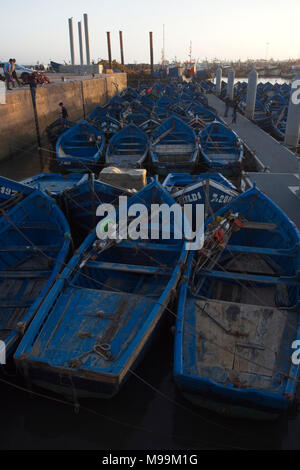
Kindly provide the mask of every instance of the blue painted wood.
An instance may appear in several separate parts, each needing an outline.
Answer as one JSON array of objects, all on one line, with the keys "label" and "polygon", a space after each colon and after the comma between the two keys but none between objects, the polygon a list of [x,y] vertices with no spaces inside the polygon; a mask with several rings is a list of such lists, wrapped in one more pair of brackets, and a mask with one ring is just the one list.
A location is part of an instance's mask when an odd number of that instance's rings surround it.
[{"label": "blue painted wood", "polygon": [[79,184],[88,179],[88,175],[86,174],[83,175],[79,173],[70,173],[63,175],[59,173],[42,173],[21,181],[21,183],[44,192],[50,196],[57,199],[62,195],[64,191],[73,187]]},{"label": "blue painted wood", "polygon": [[141,123],[139,127],[149,136],[151,136],[152,132],[160,125],[160,123],[157,119],[153,118],[151,118]]},{"label": "blue painted wood", "polygon": [[114,135],[107,146],[106,155],[106,165],[119,167],[134,168],[141,168],[143,165],[147,156],[148,148],[148,138],[147,134],[134,124],[129,124]]},{"label": "blue painted wood", "polygon": [[[141,358],[158,328],[166,307],[179,280],[186,253],[183,240],[163,239],[142,241],[136,240],[122,241],[101,252],[96,245],[96,234],[92,233],[86,239],[74,256],[50,292],[31,325],[15,355],[15,360],[20,368],[30,380],[44,387],[66,394],[80,396],[96,395],[102,397],[109,397],[116,394]],[[144,203],[148,210],[153,201],[170,205],[175,202],[156,180],[152,182],[128,200],[128,207],[135,203]],[[175,230],[172,224],[171,233]]]},{"label": "blue painted wood", "polygon": [[68,129],[74,126],[75,124],[76,123],[60,118],[51,123],[48,127],[47,125],[46,131],[47,137],[50,143],[55,147],[57,141],[60,135],[66,131]]},{"label": "blue painted wood", "polygon": [[71,171],[75,169],[79,171],[85,172],[99,164],[103,154],[105,139],[103,133],[84,119],[61,135],[56,144],[56,153],[59,165],[63,166],[65,170]]},{"label": "blue painted wood", "polygon": [[197,102],[193,101],[188,105],[187,110],[187,114],[190,118],[191,119],[197,117],[207,124],[213,122],[217,120],[218,121],[220,120],[218,116],[211,110],[206,106],[204,106],[201,104]]},{"label": "blue painted wood", "polygon": [[214,213],[231,201],[238,193],[234,185],[222,175],[218,173],[204,173],[196,175],[192,175],[184,173],[174,173],[167,176],[162,185],[167,188],[176,201],[182,204],[192,204],[194,208],[198,204],[203,204],[205,213],[211,215],[211,209]]},{"label": "blue painted wood", "polygon": [[156,174],[165,175],[171,172],[192,172],[195,168],[197,164],[198,154],[198,143],[194,130],[183,121],[176,116],[171,116],[162,123],[152,134],[150,142],[150,157],[153,170]]},{"label": "blue painted wood", "polygon": [[203,159],[210,169],[212,168],[221,172],[227,175],[233,175],[239,173],[241,169],[241,163],[243,156],[243,148],[240,140],[236,133],[220,122],[213,122],[200,132],[199,136],[200,140],[200,148]]},{"label": "blue painted wood", "polygon": [[[192,280],[194,253],[189,254],[186,273],[180,292],[177,313],[174,354],[174,375],[176,383],[183,394],[195,404],[229,416],[263,419],[272,419],[287,408],[294,399],[299,371],[299,366],[290,362],[293,351],[292,342],[300,339],[299,290],[300,256],[299,252],[300,234],[289,218],[266,196],[255,187],[231,201],[229,205],[218,211],[215,215],[221,217],[230,212],[242,214],[248,221],[276,224],[274,228],[266,229],[242,228],[230,237],[228,249],[224,250],[216,265],[211,270],[201,271],[196,274],[197,292],[192,287]],[[253,380],[250,373],[247,385],[230,379],[235,367],[229,370],[220,366],[220,356],[238,352],[232,341],[243,340],[247,343],[247,337],[234,337],[221,323],[217,324],[217,312],[213,312],[210,307],[218,303],[227,313],[224,317],[228,325],[243,310],[244,319],[248,318],[250,328],[256,304],[256,315],[262,315],[256,334],[262,340],[268,337],[270,345],[275,340],[278,318],[283,322],[282,335],[278,337],[273,353],[266,348],[266,354],[273,354],[274,368],[271,372],[259,367],[261,361],[256,349],[249,349],[249,355],[244,357],[244,369],[239,366],[241,371],[252,370]],[[212,315],[212,326],[208,333],[201,335],[201,327],[204,328],[203,320],[197,320],[204,310],[199,310],[199,301],[205,311]],[[255,262],[257,255],[268,271],[268,275],[251,268],[251,256]],[[277,323],[272,326],[272,316],[277,312]],[[278,285],[285,288],[285,294],[282,298],[282,290],[278,290]],[[241,358],[238,354],[234,361],[238,362]],[[249,261],[239,257],[247,255]],[[239,296],[243,296],[244,300],[239,302]],[[224,344],[219,344],[221,336]],[[207,225],[212,221],[208,218]],[[200,364],[207,364],[204,368]]]},{"label": "blue painted wood", "polygon": [[[256,98],[256,100],[254,114],[252,121],[257,125],[263,129],[267,131],[273,130],[272,129],[272,120],[271,113],[268,106],[261,100],[263,99]],[[239,108],[242,113],[245,113],[246,107],[246,95],[240,102],[239,104]]]},{"label": "blue painted wood", "polygon": [[120,196],[124,195],[131,196],[131,192],[126,190],[92,178],[86,179],[74,187],[64,191],[63,196],[65,213],[69,221],[73,233],[81,239],[89,234],[92,229],[94,229],[100,218],[96,216],[96,211],[98,206],[103,203],[118,205]]},{"label": "blue painted wood", "polygon": [[113,135],[121,129],[121,125],[120,122],[109,114],[110,110],[108,107],[103,108],[101,107],[96,107],[89,115],[87,119],[92,125],[96,127],[104,134],[106,139],[110,139]]},{"label": "blue painted wood", "polygon": [[0,176],[0,328],[0,340],[5,341],[7,358],[13,353],[23,333],[34,316],[39,306],[55,280],[57,275],[64,265],[70,246],[70,231],[68,223],[56,203],[44,193],[32,188]]}]

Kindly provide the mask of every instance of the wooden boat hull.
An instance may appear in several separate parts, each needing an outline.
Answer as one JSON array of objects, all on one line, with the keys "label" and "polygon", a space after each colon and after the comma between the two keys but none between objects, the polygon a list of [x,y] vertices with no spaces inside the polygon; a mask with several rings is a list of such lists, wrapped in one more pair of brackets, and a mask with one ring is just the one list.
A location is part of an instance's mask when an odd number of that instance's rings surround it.
[{"label": "wooden boat hull", "polygon": [[56,154],[59,165],[63,167],[67,171],[78,171],[85,172],[96,167],[101,161],[103,153],[105,141],[104,135],[102,133],[98,128],[91,125],[88,121],[82,120],[62,134],[59,137],[56,144]]},{"label": "wooden boat hull", "polygon": [[170,191],[170,192],[176,201],[182,204],[191,204],[195,207],[198,204],[204,204],[206,214],[211,216],[211,209],[214,213],[229,203],[232,199],[238,195],[236,189],[228,180],[218,173],[205,173],[197,175],[181,174],[169,174],[162,184]]},{"label": "wooden boat hull", "polygon": [[195,170],[198,162],[198,145],[194,131],[184,122],[179,118],[175,116],[171,116],[154,131],[150,143],[150,154],[152,169],[156,174],[165,176],[170,173],[190,173]]},{"label": "wooden boat hull", "polygon": [[[65,396],[70,399],[76,400],[76,398],[86,398],[109,399],[118,394],[120,390],[131,376],[130,370],[134,370],[140,363],[151,346],[152,342],[156,337],[165,318],[164,311],[168,303],[168,299],[161,307],[155,323],[149,331],[144,341],[136,351],[136,356],[128,365],[126,372],[121,376],[113,376],[102,374],[85,373],[81,374],[77,372],[73,375],[66,374],[65,368],[52,370],[51,366],[43,364],[30,363],[28,372],[30,376],[30,382],[34,383],[35,385],[51,391]],[[15,359],[22,372],[23,368],[22,363]],[[179,281],[179,275],[177,282]]]},{"label": "wooden boat hull", "polygon": [[73,122],[60,118],[56,120],[46,128],[46,132],[47,136],[49,142],[53,147],[55,150],[56,143],[61,134],[75,125]]},{"label": "wooden boat hull", "polygon": [[72,188],[65,190],[63,194],[63,203],[64,211],[74,234],[81,239],[87,236],[96,226],[100,219],[96,214],[97,207],[102,203],[109,203],[117,205],[119,201],[119,196],[125,195],[130,196],[132,195],[130,191],[103,182],[90,177],[89,179],[85,178],[81,183]]},{"label": "wooden boat hull", "polygon": [[225,176],[236,176],[240,174],[241,170],[241,164],[243,157],[243,147],[241,142],[235,132],[229,129],[223,124],[219,122],[213,122],[200,132],[199,136],[200,140],[200,147],[201,155],[203,160],[209,168],[222,173]]},{"label": "wooden boat hull", "polygon": [[42,173],[26,179],[20,182],[33,188],[37,189],[58,200],[62,195],[65,190],[72,188],[87,179],[88,175],[83,175],[79,173],[71,173],[66,175],[62,175],[58,173]]},{"label": "wooden boat hull", "polygon": [[1,177],[0,185],[14,192],[16,198],[20,198],[14,206],[9,199],[1,203],[1,207],[5,212],[6,216],[0,216],[0,248],[1,256],[0,279],[0,339],[5,343],[7,359],[11,356],[25,331],[32,320],[44,298],[53,284],[58,274],[62,269],[70,248],[71,239],[69,226],[63,214],[55,202],[43,193],[21,184]]},{"label": "wooden boat hull", "polygon": [[294,225],[277,206],[257,189],[253,188],[235,199],[227,206],[216,213],[216,217],[223,217],[226,212],[244,213],[248,223],[233,235],[216,264],[211,270],[200,270],[196,290],[192,288],[191,279],[195,279],[193,272],[193,253],[189,255],[185,279],[181,286],[177,314],[174,353],[174,375],[175,381],[183,395],[194,403],[227,416],[254,419],[274,419],[293,403],[300,366],[292,363],[293,341],[300,339],[299,286],[298,274],[300,265],[299,252],[300,234]]},{"label": "wooden boat hull", "polygon": [[[166,307],[180,278],[181,270],[186,258],[186,253],[183,241],[164,242],[163,240],[155,243],[127,240],[114,245],[106,251],[97,255],[93,247],[97,237],[92,233],[86,239],[68,265],[61,277],[56,283],[45,300],[16,353],[15,360],[21,371],[33,382],[60,393],[76,396],[89,396],[110,397],[116,394],[129,376],[131,371],[142,358],[157,330],[162,319]],[[128,206],[142,200],[150,205],[155,194],[156,202],[163,201],[169,205],[175,201],[156,181],[152,181],[149,185],[128,200]],[[161,258],[168,264],[161,267]]]},{"label": "wooden boat hull", "polygon": [[121,168],[142,168],[146,159],[148,152],[148,136],[138,127],[134,124],[129,124],[113,136],[107,147],[105,161],[107,166],[115,166]]}]

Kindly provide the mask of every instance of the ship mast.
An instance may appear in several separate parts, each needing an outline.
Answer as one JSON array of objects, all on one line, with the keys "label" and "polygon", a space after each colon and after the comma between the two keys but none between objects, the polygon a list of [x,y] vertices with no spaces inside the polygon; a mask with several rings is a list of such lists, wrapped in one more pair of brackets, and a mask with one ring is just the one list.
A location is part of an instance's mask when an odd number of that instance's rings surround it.
[{"label": "ship mast", "polygon": [[189,55],[189,61],[192,62],[192,41],[190,40]]},{"label": "ship mast", "polygon": [[163,23],[163,45],[161,58],[162,68],[166,67],[165,66],[165,26]]}]

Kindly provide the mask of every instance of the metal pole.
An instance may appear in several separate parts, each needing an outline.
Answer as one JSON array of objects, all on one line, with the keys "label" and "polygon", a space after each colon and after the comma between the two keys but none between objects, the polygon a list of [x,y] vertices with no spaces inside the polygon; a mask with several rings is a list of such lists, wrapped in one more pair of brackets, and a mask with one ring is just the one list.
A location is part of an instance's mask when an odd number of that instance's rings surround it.
[{"label": "metal pole", "polygon": [[123,40],[122,31],[119,31],[120,45],[120,50],[121,60],[121,64],[124,65],[124,57]]},{"label": "metal pole", "polygon": [[81,81],[81,90],[82,100],[83,112],[83,116],[85,120],[86,117],[85,102],[84,92],[83,87],[83,81]]},{"label": "metal pole", "polygon": [[75,64],[74,49],[73,29],[73,19],[71,18],[68,19],[69,26],[69,30],[70,46],[71,64],[73,65]]},{"label": "metal pole", "polygon": [[107,32],[107,41],[108,53],[108,57],[109,67],[111,70],[112,66],[112,62],[111,45],[110,36],[110,32]]},{"label": "metal pole", "polygon": [[220,96],[222,84],[222,69],[219,65],[216,72],[216,94]]},{"label": "metal pole", "polygon": [[153,32],[149,32],[150,46],[150,56],[151,72],[152,77],[154,72],[154,68],[153,51]]},{"label": "metal pole", "polygon": [[44,166],[42,150],[42,147],[41,138],[39,125],[38,116],[36,104],[36,87],[31,87],[30,89],[31,93],[32,101],[34,116],[36,132],[36,135],[38,147],[38,151],[40,159],[40,165],[41,171],[43,170]]},{"label": "metal pole", "polygon": [[78,24],[78,31],[79,43],[80,61],[80,65],[83,65],[83,49],[82,36],[82,32],[81,21],[79,21]]},{"label": "metal pole", "polygon": [[255,110],[256,101],[257,85],[258,75],[256,70],[254,66],[252,70],[249,74],[248,77],[247,93],[245,114],[248,119],[253,119],[254,114]]},{"label": "metal pole", "polygon": [[89,41],[89,37],[88,20],[88,16],[86,13],[83,15],[84,19],[85,37],[86,51],[86,57],[87,65],[90,65],[90,54]]},{"label": "metal pole", "polygon": [[228,73],[227,91],[227,96],[228,96],[230,100],[232,100],[234,95],[234,83],[235,73],[234,69],[231,68]]}]

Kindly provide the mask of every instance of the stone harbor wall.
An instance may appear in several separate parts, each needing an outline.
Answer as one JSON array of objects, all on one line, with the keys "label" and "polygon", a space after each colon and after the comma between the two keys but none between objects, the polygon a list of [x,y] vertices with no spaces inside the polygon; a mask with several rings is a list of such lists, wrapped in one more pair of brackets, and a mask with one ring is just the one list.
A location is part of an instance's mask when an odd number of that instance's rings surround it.
[{"label": "stone harbor wall", "polygon": [[[36,92],[36,105],[41,136],[44,141],[46,127],[58,118],[60,110],[58,104],[62,101],[65,105],[69,114],[69,120],[74,121],[81,119],[92,111],[96,106],[105,104],[114,94],[121,91],[127,87],[127,74],[123,73],[116,73],[94,78],[84,78],[76,79],[64,82],[63,81],[37,87]],[[36,131],[31,93],[28,86],[11,92],[6,93],[6,104],[0,104],[0,160],[6,159],[18,153],[28,149],[36,144]]]}]

